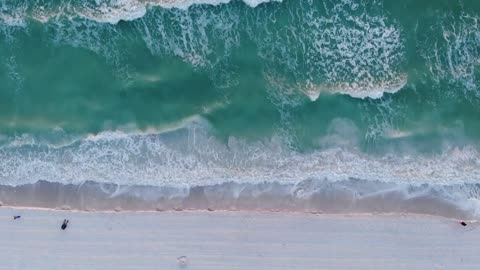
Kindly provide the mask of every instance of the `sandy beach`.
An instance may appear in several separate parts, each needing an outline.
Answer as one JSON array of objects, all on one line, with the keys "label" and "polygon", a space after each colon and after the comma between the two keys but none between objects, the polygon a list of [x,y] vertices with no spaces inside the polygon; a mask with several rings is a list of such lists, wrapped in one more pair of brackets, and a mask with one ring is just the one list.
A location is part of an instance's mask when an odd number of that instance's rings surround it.
[{"label": "sandy beach", "polygon": [[[423,269],[477,269],[480,264],[480,231],[477,223],[469,223],[465,228],[455,220],[431,216],[413,215],[323,215],[280,213],[229,212],[92,212],[60,211],[5,207],[0,210],[0,269],[227,269]],[[59,228],[64,218],[71,220],[65,232]],[[14,220],[13,215],[22,215],[20,219]]]}]

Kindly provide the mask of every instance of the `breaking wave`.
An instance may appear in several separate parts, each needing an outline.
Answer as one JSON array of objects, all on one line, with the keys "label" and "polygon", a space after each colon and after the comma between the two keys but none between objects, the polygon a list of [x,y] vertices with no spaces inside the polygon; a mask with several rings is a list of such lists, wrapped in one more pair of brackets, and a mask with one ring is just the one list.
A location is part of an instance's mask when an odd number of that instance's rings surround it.
[{"label": "breaking wave", "polygon": [[[233,0],[108,0],[66,1],[62,3],[52,3],[52,1],[15,1],[1,0],[0,5],[1,9],[0,20],[10,25],[24,25],[26,19],[28,18],[40,21],[45,23],[54,18],[62,16],[71,18],[76,17],[83,17],[97,22],[115,24],[122,20],[127,21],[131,21],[143,17],[151,7],[173,8],[186,10],[193,5],[214,5],[227,4]],[[265,2],[281,2],[281,0],[243,0],[243,3],[253,8]]]},{"label": "breaking wave", "polygon": [[102,183],[111,183],[123,185],[139,184],[156,186],[177,185],[201,186],[218,184],[231,181],[241,183],[259,183],[264,182],[295,183],[309,178],[333,181],[340,181],[352,178],[376,181],[417,184],[443,184],[474,183],[479,181],[480,169],[480,154],[473,146],[453,147],[439,154],[423,155],[415,153],[408,154],[394,153],[380,156],[365,153],[353,145],[344,143],[355,140],[342,134],[331,134],[319,140],[329,147],[304,153],[289,149],[281,136],[275,136],[267,140],[249,142],[233,137],[224,142],[212,136],[204,122],[196,120],[185,127],[161,133],[141,134],[133,134],[121,132],[105,132],[69,143],[65,145],[54,146],[38,143],[35,139],[8,142],[0,148],[0,180],[3,184],[18,185],[42,180],[55,181],[67,184],[76,184],[90,180]]},{"label": "breaking wave", "polygon": [[[350,0],[328,1],[322,4],[310,0],[292,1],[257,6],[261,3],[271,1],[244,1],[254,9],[244,9],[237,1],[221,0],[208,1],[186,0],[143,1],[133,0],[106,0],[101,1],[75,1],[59,4],[23,1],[12,3],[2,0],[3,11],[0,15],[0,20],[11,26],[27,26],[27,19],[43,23],[53,43],[59,45],[66,44],[91,50],[105,57],[119,69],[122,77],[128,76],[128,65],[125,60],[124,48],[120,45],[132,38],[132,33],[125,33],[118,21],[128,21],[153,55],[175,55],[195,67],[208,69],[220,86],[229,86],[238,83],[236,72],[230,63],[232,51],[247,41],[245,35],[257,45],[266,79],[270,84],[272,98],[294,105],[303,93],[314,101],[322,92],[346,94],[356,98],[380,98],[385,93],[394,93],[403,88],[408,80],[404,67],[405,58],[403,33],[397,22],[388,18],[380,3],[359,3]],[[285,27],[276,27],[276,20],[286,18]],[[216,9],[200,4],[222,5]]]}]

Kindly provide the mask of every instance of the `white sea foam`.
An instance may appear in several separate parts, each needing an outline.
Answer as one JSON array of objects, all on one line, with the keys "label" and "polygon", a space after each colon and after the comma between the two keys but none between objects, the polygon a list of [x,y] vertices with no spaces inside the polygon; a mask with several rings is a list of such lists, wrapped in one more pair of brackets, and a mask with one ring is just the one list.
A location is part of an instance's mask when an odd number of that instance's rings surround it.
[{"label": "white sea foam", "polygon": [[[147,0],[146,2],[150,4],[150,5],[154,5],[169,8],[173,8],[186,9],[193,5],[207,4],[208,5],[216,5],[228,3],[233,0]],[[280,2],[283,0],[242,0],[244,3],[253,8],[263,3],[270,2]]]},{"label": "white sea foam", "polygon": [[[157,14],[149,13],[140,20],[136,21],[135,25],[149,50],[155,55],[174,55],[180,57],[186,62],[197,68],[206,68],[211,69],[216,66],[224,59],[229,56],[231,50],[239,44],[240,34],[238,30],[238,26],[240,22],[240,14],[236,12],[231,12],[227,10],[224,12],[212,12],[200,9],[184,10],[173,9]],[[220,70],[214,73],[221,73]]]},{"label": "white sea foam", "polygon": [[0,23],[7,24],[5,25],[16,27],[23,27],[25,26],[25,22],[27,6],[28,5],[18,4],[4,0],[0,0]]},{"label": "white sea foam", "polygon": [[23,27],[25,26],[25,22],[24,17],[20,16],[16,15],[18,14],[12,15],[4,14],[0,14],[0,21],[10,26],[19,26]]},{"label": "white sea foam", "polygon": [[[473,92],[480,97],[479,84],[478,79],[475,74],[475,70],[480,64],[480,16],[465,12],[458,16],[453,15],[441,17],[439,23],[433,26],[425,32],[424,41],[421,47],[421,53],[426,60],[433,79],[438,83],[448,82],[462,85],[461,89],[466,93]],[[450,91],[457,91],[458,87],[451,87]],[[442,36],[442,38],[432,40],[432,37]]]},{"label": "white sea foam", "polygon": [[52,147],[37,144],[1,146],[0,151],[0,179],[2,183],[15,185],[34,182],[40,179],[65,183],[80,183],[87,180],[129,185],[144,184],[158,186],[187,184],[191,186],[219,184],[229,181],[241,183],[257,183],[266,182],[293,183],[310,178],[337,181],[353,178],[371,180],[389,181],[418,185],[423,183],[438,184],[473,183],[480,181],[480,154],[475,147],[448,148],[441,154],[432,155],[410,154],[391,154],[380,156],[363,153],[353,145],[339,143],[343,138],[339,135],[335,137],[336,132],[342,133],[349,124],[334,124],[329,139],[322,143],[330,147],[308,153],[301,153],[288,149],[280,136],[275,136],[266,141],[248,142],[232,137],[225,143],[211,136],[206,126],[195,121],[182,128],[163,133],[145,134],[130,134],[122,132],[107,132],[77,141],[64,147]]},{"label": "white sea foam", "polygon": [[395,93],[402,89],[407,83],[407,76],[403,74],[398,74],[398,78],[392,78],[389,80],[379,80],[375,82],[371,81],[362,81],[347,83],[349,82],[339,82],[316,85],[312,83],[309,83],[304,87],[299,86],[298,90],[308,96],[311,101],[316,101],[322,92],[337,94],[344,94],[356,98],[364,99],[367,98],[377,99],[382,97],[386,93]]},{"label": "white sea foam", "polygon": [[[265,72],[270,81],[276,81],[272,88],[275,97],[283,99],[292,99],[296,103],[292,89],[297,88],[297,93],[304,93],[312,100],[316,100],[322,91],[345,94],[358,98],[379,98],[385,93],[395,93],[407,83],[407,76],[402,70],[402,65],[405,60],[404,43],[399,26],[384,16],[380,4],[370,3],[357,3],[353,1],[336,1],[326,1],[325,6],[313,1],[299,1],[292,5],[272,11],[261,12],[250,23],[254,25],[250,34],[260,49],[260,54],[265,63]],[[277,31],[274,26],[276,17],[283,17],[289,21],[288,27]]]},{"label": "white sea foam", "polygon": [[[9,6],[7,15],[15,14],[15,9],[23,10],[20,17],[24,18],[26,9],[31,10],[31,16],[45,22],[53,18],[48,25],[48,31],[55,43],[85,48],[103,56],[118,69],[119,78],[129,78],[129,67],[116,44],[122,44],[122,33],[113,25],[122,20],[135,20],[134,24],[150,51],[155,55],[175,55],[197,68],[208,68],[213,76],[222,77],[213,79],[219,86],[236,84],[236,78],[224,67],[233,48],[239,47],[244,21],[265,62],[265,74],[273,91],[272,95],[278,102],[294,104],[299,102],[294,96],[299,93],[303,93],[315,101],[322,92],[346,94],[358,98],[379,98],[385,93],[393,93],[401,89],[407,82],[407,76],[398,70],[403,60],[403,46],[400,29],[377,11],[381,5],[365,4],[365,13],[358,13],[360,6],[355,2],[344,0],[327,8],[307,0],[289,3],[284,7],[248,11],[243,19],[241,12],[228,6],[221,12],[201,8],[187,9],[192,5],[226,3],[230,0],[201,1],[197,0],[165,0],[161,1],[117,0],[85,1],[81,4],[61,4],[57,6],[45,3],[30,5],[26,3],[13,7]],[[275,18],[284,16],[285,11],[290,24],[285,30],[275,27]],[[149,6],[154,5],[172,9],[147,12]],[[251,0],[246,3],[253,7],[267,1]]]},{"label": "white sea foam", "polygon": [[[144,16],[149,8],[156,6],[170,9],[174,8],[177,9],[186,10],[193,5],[212,5],[214,6],[231,2],[231,0],[106,0],[84,1],[78,5],[74,3],[57,3],[57,6],[48,2],[44,3],[21,1],[13,5],[6,0],[0,0],[0,20],[11,26],[24,26],[27,15],[27,9],[31,10],[30,17],[44,23],[55,17],[65,16],[70,18],[78,16],[102,23],[116,24],[120,21],[130,21],[138,19]],[[253,8],[263,3],[270,2],[280,2],[283,0],[243,0],[245,4]]]},{"label": "white sea foam", "polygon": [[134,20],[140,18],[144,16],[147,10],[147,6],[143,1],[129,0],[98,0],[91,4],[87,2],[82,6],[74,8],[75,12],[80,15],[94,21],[106,23],[117,24],[121,20],[129,21]]}]

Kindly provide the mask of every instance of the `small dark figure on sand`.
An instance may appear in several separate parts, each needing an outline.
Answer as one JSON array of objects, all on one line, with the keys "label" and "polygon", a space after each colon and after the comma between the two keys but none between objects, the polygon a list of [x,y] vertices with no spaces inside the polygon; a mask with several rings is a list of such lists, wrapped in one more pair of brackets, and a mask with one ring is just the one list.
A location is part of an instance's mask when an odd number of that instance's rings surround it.
[{"label": "small dark figure on sand", "polygon": [[463,226],[467,226],[467,223],[462,221],[462,222],[459,223]]},{"label": "small dark figure on sand", "polygon": [[64,219],[62,226],[61,224],[61,229],[64,230],[67,228],[69,221],[70,220]]},{"label": "small dark figure on sand", "polygon": [[21,218],[21,216],[19,215],[17,215],[12,218],[15,220]]}]

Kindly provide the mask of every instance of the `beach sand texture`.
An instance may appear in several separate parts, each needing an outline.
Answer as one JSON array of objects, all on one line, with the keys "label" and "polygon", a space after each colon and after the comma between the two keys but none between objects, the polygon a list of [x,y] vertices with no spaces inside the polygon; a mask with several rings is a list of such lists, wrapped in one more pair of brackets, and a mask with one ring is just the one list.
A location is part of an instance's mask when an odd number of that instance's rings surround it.
[{"label": "beach sand texture", "polygon": [[[3,208],[0,212],[0,269],[210,269],[410,269],[480,269],[480,229],[476,222],[463,227],[455,220],[431,216],[411,215],[324,215],[277,213],[231,212],[99,212],[89,213],[85,212]],[[68,228],[63,232],[60,227],[64,218],[71,220]],[[23,215],[20,219],[14,220],[13,215]]]}]

